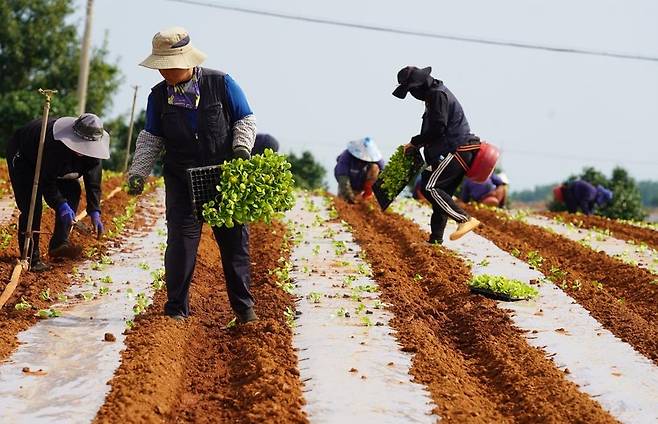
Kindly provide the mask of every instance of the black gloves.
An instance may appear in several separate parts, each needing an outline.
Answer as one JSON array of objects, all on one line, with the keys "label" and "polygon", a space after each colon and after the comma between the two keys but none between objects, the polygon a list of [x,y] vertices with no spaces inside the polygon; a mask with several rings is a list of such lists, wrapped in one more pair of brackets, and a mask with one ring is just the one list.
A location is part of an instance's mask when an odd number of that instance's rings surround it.
[{"label": "black gloves", "polygon": [[248,160],[251,158],[251,154],[249,150],[244,146],[237,146],[233,148],[234,157],[246,160]]},{"label": "black gloves", "polygon": [[144,189],[145,180],[143,176],[137,175],[130,175],[128,181],[128,194],[133,195],[138,195],[142,193]]}]

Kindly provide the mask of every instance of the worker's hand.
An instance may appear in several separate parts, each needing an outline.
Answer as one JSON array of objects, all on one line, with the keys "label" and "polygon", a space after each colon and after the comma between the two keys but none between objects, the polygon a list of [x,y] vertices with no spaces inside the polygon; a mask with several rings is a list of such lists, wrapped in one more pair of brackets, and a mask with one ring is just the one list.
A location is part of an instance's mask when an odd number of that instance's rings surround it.
[{"label": "worker's hand", "polygon": [[237,158],[248,160],[252,157],[251,156],[250,150],[243,146],[237,146],[233,148],[234,157]]},{"label": "worker's hand", "polygon": [[100,211],[92,211],[89,215],[91,219],[93,227],[97,235],[97,239],[101,239],[102,236],[104,232],[104,226],[101,220],[100,215]]},{"label": "worker's hand", "polygon": [[145,180],[142,176],[138,175],[130,175],[128,181],[128,194],[133,195],[138,195],[142,193],[144,189]]},{"label": "worker's hand", "polygon": [[418,148],[412,144],[410,143],[408,143],[404,145],[404,151],[405,155],[410,155],[414,153]]},{"label": "worker's hand", "polygon": [[58,207],[58,219],[67,227],[71,226],[75,220],[75,213],[66,201]]}]

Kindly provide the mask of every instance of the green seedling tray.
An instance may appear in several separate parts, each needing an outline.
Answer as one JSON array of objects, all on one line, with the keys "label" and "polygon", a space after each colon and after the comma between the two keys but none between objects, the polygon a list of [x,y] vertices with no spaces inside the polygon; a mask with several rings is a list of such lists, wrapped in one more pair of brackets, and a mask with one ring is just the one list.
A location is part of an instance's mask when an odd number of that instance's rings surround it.
[{"label": "green seedling tray", "polygon": [[424,164],[424,161],[419,151],[416,149],[413,154],[413,165],[409,171],[409,177],[406,183],[402,184],[397,188],[396,195],[391,198],[381,187],[382,182],[379,178],[373,186],[373,192],[382,211],[385,211],[395,199],[413,179],[415,179],[418,174],[421,170]]},{"label": "green seedling tray", "polygon": [[471,292],[482,295],[489,298],[496,300],[507,301],[516,301],[527,300],[531,297],[513,297],[503,293],[495,292],[491,290],[483,288],[470,287]]}]

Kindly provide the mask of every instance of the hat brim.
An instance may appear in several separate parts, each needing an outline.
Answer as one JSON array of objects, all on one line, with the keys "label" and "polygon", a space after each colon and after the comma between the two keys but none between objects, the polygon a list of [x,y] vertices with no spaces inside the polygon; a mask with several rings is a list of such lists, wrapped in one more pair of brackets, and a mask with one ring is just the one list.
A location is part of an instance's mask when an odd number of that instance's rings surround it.
[{"label": "hat brim", "polygon": [[153,69],[189,69],[201,65],[207,57],[207,55],[196,48],[192,47],[184,53],[173,55],[159,55],[151,54],[143,61],[138,65]]},{"label": "hat brim", "polygon": [[367,162],[377,162],[382,159],[381,153],[376,145],[372,144],[368,147],[364,146],[362,140],[355,140],[348,142],[347,150],[351,155],[360,160]]},{"label": "hat brim", "polygon": [[75,152],[85,156],[101,159],[109,159],[110,155],[109,142],[110,144],[110,134],[103,130],[103,135],[100,141],[96,142],[89,141],[81,138],[76,135],[73,130],[73,126],[77,118],[71,117],[63,117],[56,120],[53,127],[53,135],[54,139],[61,141],[64,145]]},{"label": "hat brim", "polygon": [[409,87],[406,85],[399,85],[393,92],[392,94],[396,97],[402,99],[404,99],[409,91]]},{"label": "hat brim", "polygon": [[[392,94],[396,97],[403,99],[405,98],[410,89],[419,86],[423,85],[423,82],[416,83],[411,83],[401,84],[394,90]],[[430,75],[432,70],[431,66],[416,70],[421,76],[426,78]]]}]

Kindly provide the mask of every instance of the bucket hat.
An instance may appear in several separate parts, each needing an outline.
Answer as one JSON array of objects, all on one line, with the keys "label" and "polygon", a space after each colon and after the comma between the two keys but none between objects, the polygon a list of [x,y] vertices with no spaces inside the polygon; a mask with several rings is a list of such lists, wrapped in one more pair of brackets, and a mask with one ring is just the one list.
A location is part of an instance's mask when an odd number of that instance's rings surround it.
[{"label": "bucket hat", "polygon": [[56,120],[53,127],[53,133],[54,139],[59,140],[70,149],[82,155],[100,159],[107,159],[111,156],[109,147],[110,135],[103,128],[103,123],[99,117],[90,113],[86,113],[77,118],[73,117],[63,117]]},{"label": "bucket hat", "polygon": [[347,149],[350,154],[358,159],[368,162],[377,162],[383,158],[379,149],[373,140],[369,137],[365,137],[365,138],[357,140],[349,141]]},{"label": "bucket hat", "polygon": [[397,75],[399,86],[393,91],[393,95],[401,99],[405,98],[410,89],[419,87],[428,82],[431,78],[430,73],[431,75],[432,68],[428,67],[421,69],[414,66],[407,66],[399,71]]},{"label": "bucket hat", "polygon": [[208,57],[204,53],[192,46],[188,32],[183,27],[174,27],[156,33],[152,41],[152,54],[139,64],[150,69],[188,69],[200,65]]}]

